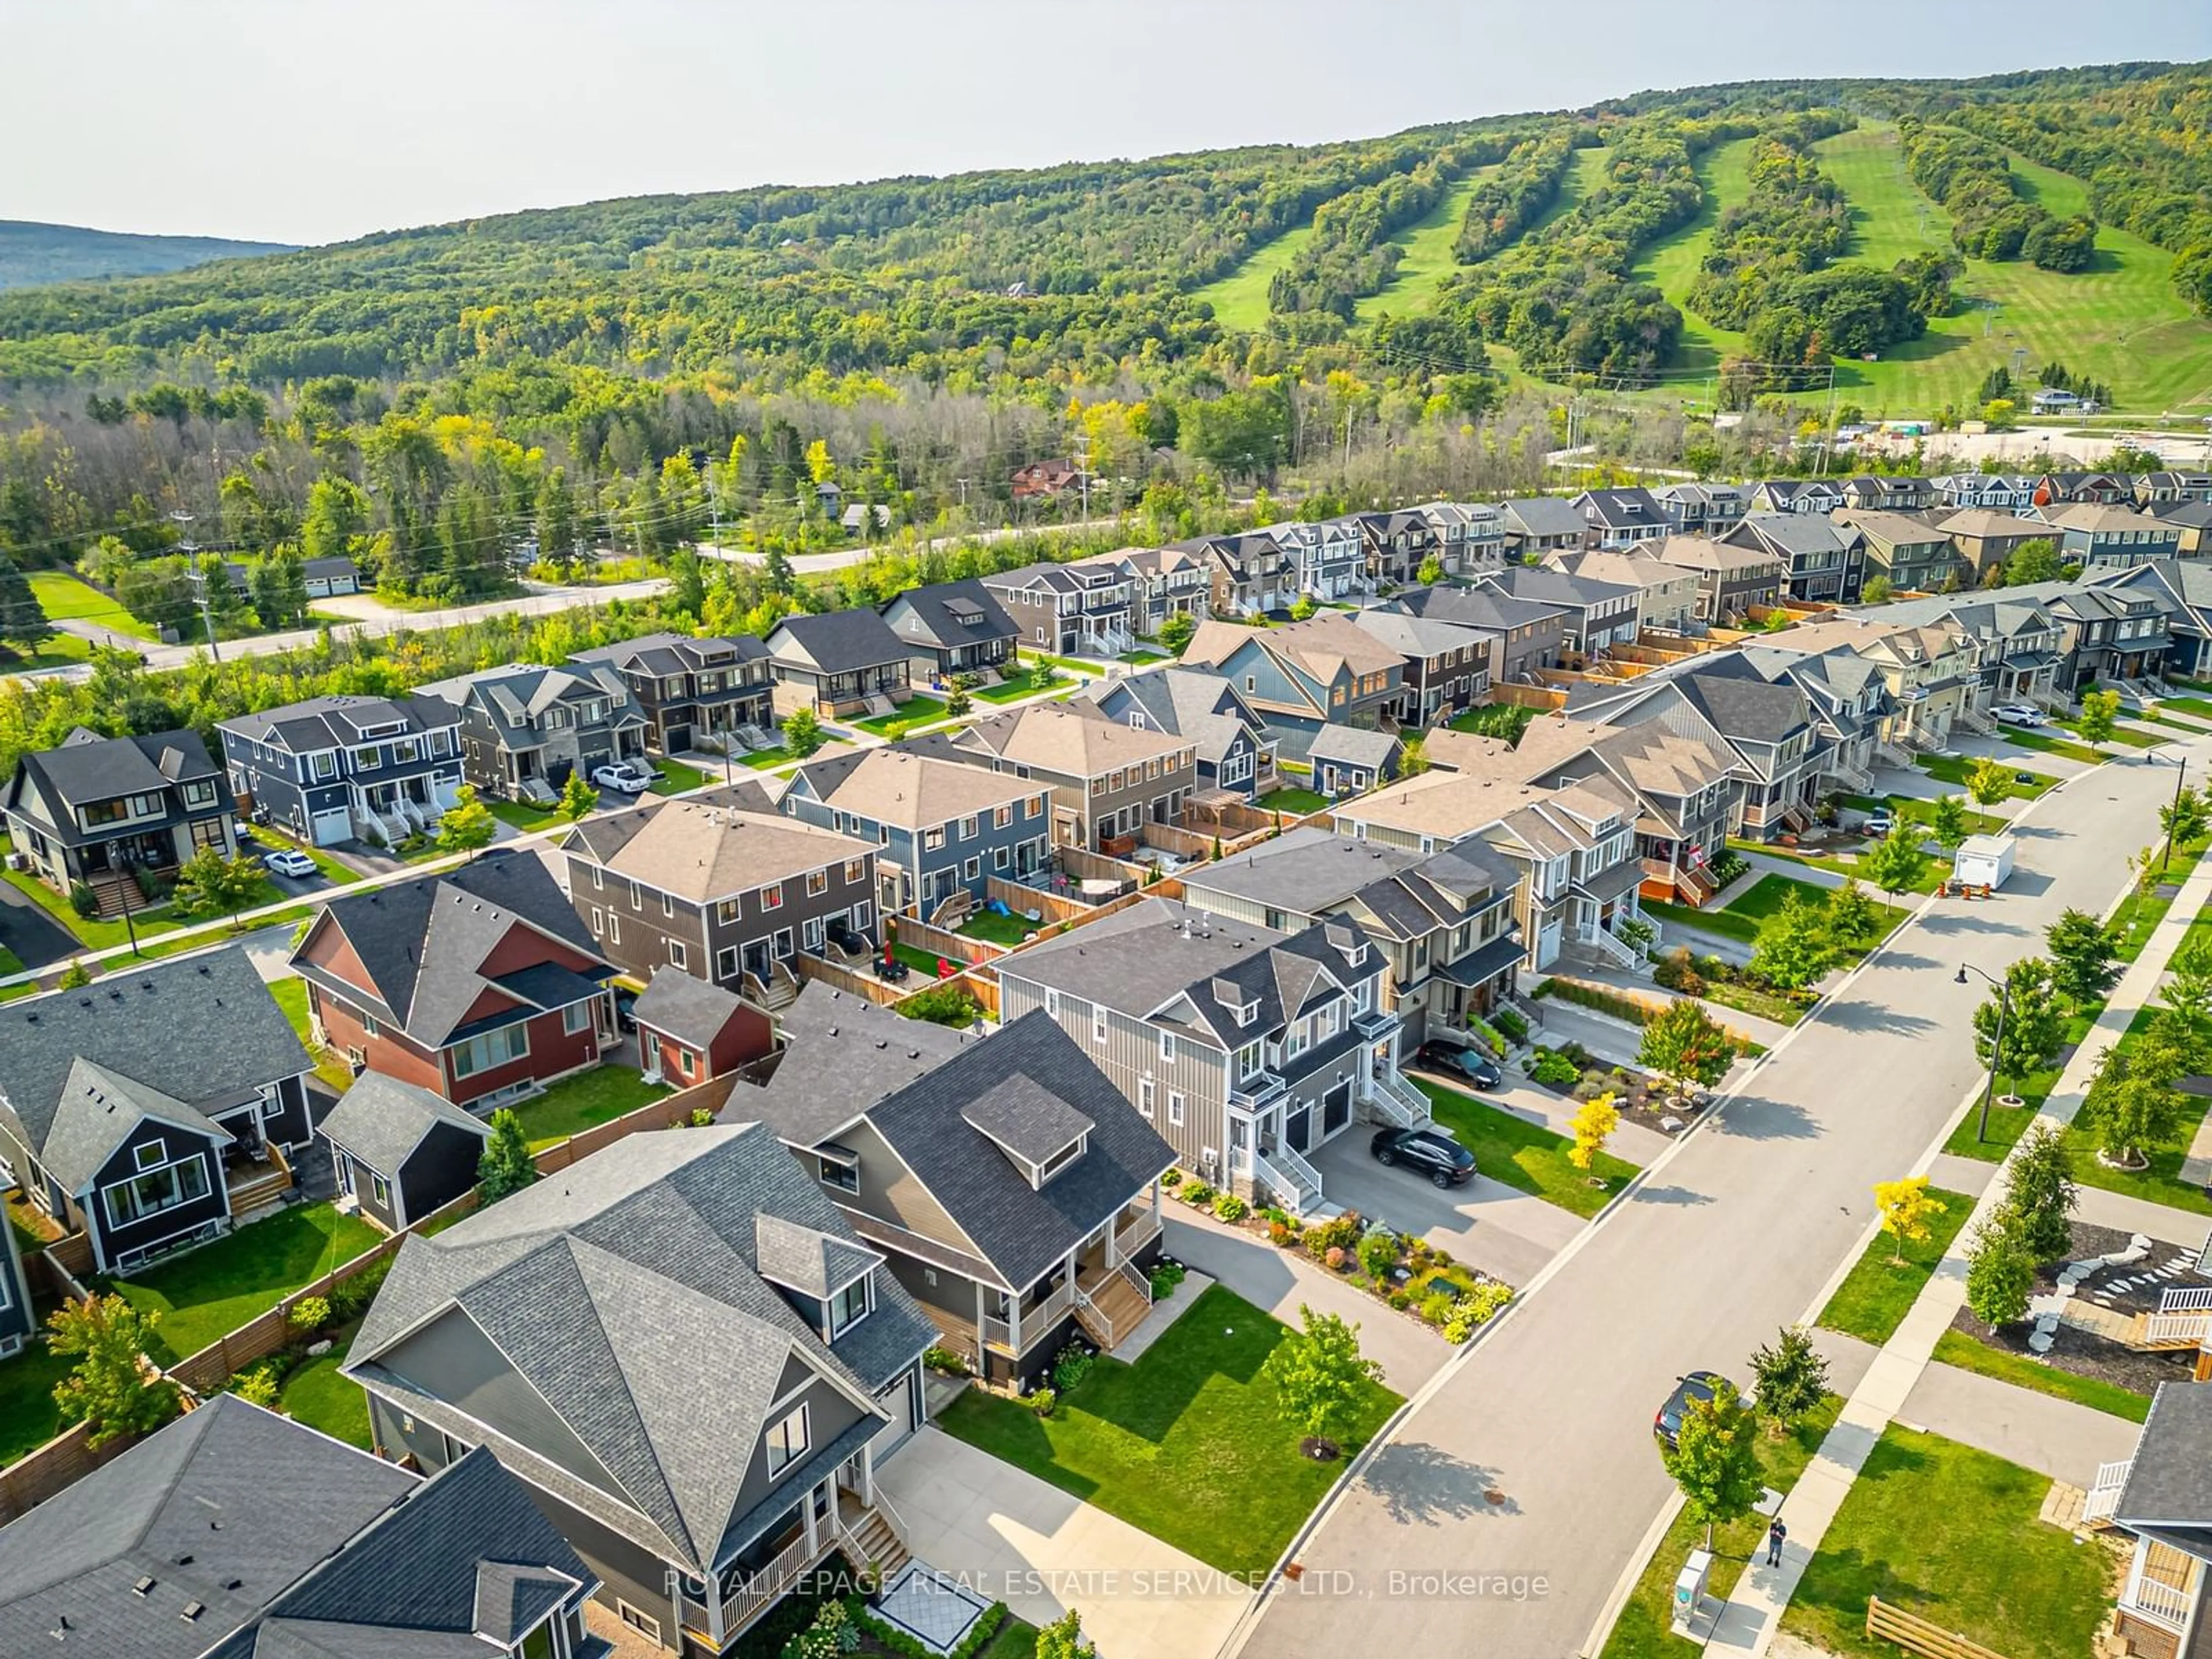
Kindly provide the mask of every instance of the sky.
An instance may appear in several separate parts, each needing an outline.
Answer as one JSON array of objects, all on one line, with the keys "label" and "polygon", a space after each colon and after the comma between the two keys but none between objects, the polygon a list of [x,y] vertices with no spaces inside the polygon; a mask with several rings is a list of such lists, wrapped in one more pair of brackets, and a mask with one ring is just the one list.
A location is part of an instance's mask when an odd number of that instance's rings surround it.
[{"label": "sky", "polygon": [[485,214],[629,195],[814,183],[1373,135],[1428,122],[1582,105],[1648,88],[1786,76],[1966,76],[2136,55],[2185,61],[2212,58],[2212,4],[2204,0],[2133,0],[2124,27],[2080,0],[1102,0],[1069,5],[980,0],[1,0],[0,217],[135,231],[311,243]]}]

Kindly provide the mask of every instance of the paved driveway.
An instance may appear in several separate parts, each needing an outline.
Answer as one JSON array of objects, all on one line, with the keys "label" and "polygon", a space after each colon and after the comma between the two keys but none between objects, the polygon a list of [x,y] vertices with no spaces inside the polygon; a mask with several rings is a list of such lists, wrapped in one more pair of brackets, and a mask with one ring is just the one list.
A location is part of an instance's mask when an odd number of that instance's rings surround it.
[{"label": "paved driveway", "polygon": [[66,927],[28,896],[10,883],[0,882],[0,945],[13,953],[28,969],[44,968],[83,952],[83,947]]},{"label": "paved driveway", "polygon": [[915,1555],[1039,1626],[1075,1607],[1102,1659],[1162,1659],[1214,1652],[1249,1601],[1249,1591],[1194,1558],[1045,1482],[937,1430],[926,1426],[877,1469],[876,1480],[902,1521]]},{"label": "paved driveway", "polygon": [[1527,1285],[1585,1224],[1578,1217],[1479,1173],[1464,1186],[1443,1190],[1405,1167],[1383,1168],[1369,1154],[1367,1133],[1356,1131],[1338,1137],[1313,1156],[1329,1200],[1380,1221],[1399,1232],[1423,1236],[1461,1261],[1518,1286]]}]

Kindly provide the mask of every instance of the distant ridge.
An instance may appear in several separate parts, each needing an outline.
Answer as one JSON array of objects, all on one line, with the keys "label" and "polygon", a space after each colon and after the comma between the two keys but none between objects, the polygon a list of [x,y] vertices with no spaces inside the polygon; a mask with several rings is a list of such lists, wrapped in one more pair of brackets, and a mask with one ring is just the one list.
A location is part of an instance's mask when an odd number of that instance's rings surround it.
[{"label": "distant ridge", "polygon": [[28,222],[0,220],[0,289],[88,279],[166,273],[225,258],[253,257],[292,250],[290,246],[204,237],[146,235]]}]

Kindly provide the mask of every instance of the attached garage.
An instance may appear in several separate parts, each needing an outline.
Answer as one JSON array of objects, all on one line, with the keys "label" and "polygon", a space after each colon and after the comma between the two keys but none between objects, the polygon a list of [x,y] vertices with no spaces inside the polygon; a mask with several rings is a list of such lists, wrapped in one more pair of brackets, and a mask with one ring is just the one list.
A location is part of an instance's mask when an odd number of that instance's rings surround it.
[{"label": "attached garage", "polygon": [[1352,1114],[1352,1085],[1348,1080],[1330,1090],[1324,1099],[1322,1134],[1325,1139],[1343,1128],[1350,1121]]},{"label": "attached garage", "polygon": [[309,824],[309,837],[313,845],[322,847],[352,839],[353,828],[349,810],[342,805],[335,808],[314,812]]},{"label": "attached garage", "polygon": [[890,1420],[869,1442],[872,1458],[878,1465],[920,1425],[923,1411],[921,1372],[918,1364],[875,1397],[878,1403],[888,1414]]}]

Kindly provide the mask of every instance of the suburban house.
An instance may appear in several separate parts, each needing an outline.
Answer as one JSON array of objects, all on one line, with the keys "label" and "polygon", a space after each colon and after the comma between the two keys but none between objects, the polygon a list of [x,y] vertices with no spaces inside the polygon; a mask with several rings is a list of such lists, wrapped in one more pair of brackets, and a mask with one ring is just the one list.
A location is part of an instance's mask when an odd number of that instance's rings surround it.
[{"label": "suburban house", "polygon": [[1426,620],[1447,623],[1475,631],[1488,640],[1488,675],[1492,684],[1534,682],[1535,670],[1556,667],[1564,656],[1570,619],[1558,606],[1520,599],[1485,583],[1469,588],[1442,587],[1413,590],[1394,598],[1389,607]]},{"label": "suburban house", "polygon": [[941,684],[957,674],[1000,675],[1012,661],[1019,629],[980,580],[970,579],[917,587],[897,596],[881,610],[882,619],[908,647],[912,677],[933,684]]},{"label": "suburban house", "polygon": [[2157,677],[2169,654],[2170,634],[2165,597],[2123,586],[2056,584],[2038,584],[2020,592],[2020,597],[2039,599],[2060,626],[2063,661],[2057,678],[2057,690],[2070,697],[2093,684]]},{"label": "suburban house", "polygon": [[1145,822],[1176,823],[1199,786],[1194,739],[1049,702],[1023,706],[950,732],[930,733],[908,747],[1047,784],[1053,793],[1051,842],[1091,851],[1132,851],[1139,828]]},{"label": "suburban house", "polygon": [[[1917,626],[1942,622],[1963,630],[1974,641],[1982,684],[1975,706],[1983,708],[2007,702],[2063,703],[2068,701],[2067,631],[2041,594],[2072,590],[2074,584],[2051,584],[2002,590],[1988,595],[1963,594],[1893,603],[1861,613],[1891,625]],[[2112,571],[2108,578],[2123,588],[2130,586],[2125,571]]]},{"label": "suburban house", "polygon": [[811,615],[797,614],[784,617],[766,641],[771,672],[783,695],[777,699],[779,707],[812,708],[820,716],[836,718],[862,714],[889,714],[912,696],[910,647],[876,612],[863,608]]},{"label": "suburban house", "polygon": [[2103,471],[2067,471],[2042,474],[2033,479],[2030,503],[2039,509],[2085,502],[2112,506],[2126,506],[2135,499],[2135,484],[2132,474]]},{"label": "suburban house", "polygon": [[1663,562],[1696,574],[1698,580],[1698,621],[1708,626],[1736,626],[1747,620],[1753,607],[1770,608],[1780,604],[1788,574],[1788,562],[1781,556],[1754,546],[1740,545],[1745,530],[1741,526],[1729,543],[1688,536],[1672,536],[1653,545],[1654,556]]},{"label": "suburban house", "polygon": [[1062,458],[1030,463],[1014,471],[1010,477],[1010,494],[1016,502],[1036,500],[1055,501],[1061,493],[1080,487],[1082,471],[1072,459]]},{"label": "suburban house", "polygon": [[1816,728],[1813,750],[1816,794],[1838,791],[1864,795],[1873,791],[1872,767],[1879,761],[1875,746],[1883,740],[1887,720],[1894,710],[1883,665],[1843,641],[1808,648],[1795,648],[1788,640],[1771,644],[1746,645],[1741,654],[1765,679],[1790,682],[1804,693]]},{"label": "suburban house", "polygon": [[1994,569],[2002,568],[2027,543],[2038,540],[2056,541],[2050,525],[1989,507],[1966,507],[1938,515],[1936,526],[1953,544],[1972,571],[1972,585],[1981,586]]},{"label": "suburban house", "polygon": [[1878,575],[1886,580],[1895,592],[1930,592],[1964,585],[1972,577],[1960,554],[1946,533],[1928,519],[1876,509],[1866,510],[1846,508],[1832,515],[1838,530],[1856,532],[1862,544],[1863,575],[1861,586]]},{"label": "suburban house", "polygon": [[1178,551],[1202,552],[1211,562],[1210,608],[1218,616],[1252,616],[1286,608],[1295,598],[1295,575],[1291,561],[1281,544],[1267,531],[1255,531],[1237,534],[1212,536],[1174,544]]},{"label": "suburban house", "polygon": [[1668,516],[1647,489],[1636,486],[1586,490],[1572,498],[1569,504],[1583,520],[1583,546],[1595,548],[1620,549],[1662,538],[1674,532]]},{"label": "suburban house", "polygon": [[607,1659],[611,1644],[586,1628],[585,1606],[599,1587],[594,1575],[489,1452],[453,1459],[428,1479],[229,1393],[219,1393],[0,1529],[0,1649],[15,1656],[58,1651],[149,1659],[350,1659],[367,1655],[481,1656],[481,1659]]},{"label": "suburban house", "polygon": [[1503,514],[1498,507],[1485,503],[1438,501],[1419,507],[1440,540],[1440,558],[1448,574],[1472,574],[1495,568],[1504,560],[1506,532]]},{"label": "suburban house", "polygon": [[671,799],[583,820],[557,843],[567,860],[571,919],[606,958],[641,980],[665,965],[737,990],[770,1010],[787,1003],[797,990],[795,960],[801,953],[834,959],[832,950],[872,954],[878,894],[876,845],[785,817],[726,807],[699,800]]},{"label": "suburban house", "polygon": [[1018,629],[1020,647],[1040,653],[1113,658],[1133,645],[1133,580],[1127,571],[1115,562],[1054,563],[1047,561],[979,579]]},{"label": "suburban house", "polygon": [[390,698],[342,695],[323,696],[217,723],[230,788],[242,808],[316,846],[354,840],[389,846],[434,826],[464,782],[459,710],[442,699],[421,694]]},{"label": "suburban house", "polygon": [[2137,505],[2148,510],[2161,503],[2212,502],[2212,471],[2161,470],[2136,476],[2134,482],[2134,498]]},{"label": "suburban house", "polygon": [[1705,536],[1717,539],[1744,516],[1748,508],[1749,493],[1742,485],[1687,481],[1651,489],[1672,533]]},{"label": "suburban house", "polygon": [[309,1018],[319,1040],[345,1054],[356,1068],[386,1073],[478,1109],[530,1093],[552,1080],[601,1063],[619,1041],[609,981],[616,969],[583,927],[539,857],[526,854],[483,856],[442,875],[335,897],[319,912],[289,960],[292,970],[306,981]]},{"label": "suburban house", "polygon": [[1861,475],[1844,479],[1842,487],[1847,507],[1857,509],[1916,513],[1926,511],[1940,505],[1938,492],[1933,479],[1906,475]]},{"label": "suburban house", "polygon": [[1390,607],[1364,609],[1352,614],[1353,624],[1400,656],[1403,663],[1399,696],[1388,712],[1397,723],[1417,729],[1454,716],[1486,697],[1490,688],[1491,639],[1481,632],[1442,619],[1425,617]]},{"label": "suburban house", "polygon": [[198,733],[188,730],[109,738],[77,726],[56,748],[22,754],[0,800],[14,855],[46,884],[65,896],[79,882],[89,887],[103,917],[138,910],[149,902],[140,884],[173,879],[178,867],[205,847],[228,857],[237,850],[233,825],[234,802],[230,786]]},{"label": "suburban house", "polygon": [[2212,677],[2212,568],[2195,559],[2166,560],[2100,574],[2091,579],[2092,585],[2153,595],[2163,604],[2168,629],[2165,672],[2192,678]]},{"label": "suburban house", "polygon": [[286,1151],[306,1147],[313,1133],[304,1079],[313,1063],[241,946],[118,970],[87,987],[52,992],[0,1006],[0,1182],[20,1185],[29,1203],[88,1241],[97,1272],[116,1273],[228,1231],[235,1220],[278,1199],[295,1184]]},{"label": "suburban house", "polygon": [[1188,739],[1195,748],[1196,786],[1193,799],[1237,798],[1247,802],[1276,787],[1275,743],[1261,720],[1225,678],[1213,672],[1177,666],[1108,680],[1086,688],[1067,705],[1079,713],[1089,707],[1131,727]]},{"label": "suburban house", "polygon": [[1856,598],[1863,578],[1863,539],[1824,515],[1763,512],[1747,516],[1724,535],[1723,544],[1765,554],[1783,562],[1784,590],[1791,599],[1838,604]]},{"label": "suburban house", "polygon": [[1130,629],[1136,635],[1153,637],[1170,617],[1180,614],[1202,619],[1212,601],[1214,561],[1203,549],[1186,544],[1162,548],[1127,548],[1069,562],[1079,568],[1094,567],[1121,574],[1130,587]]},{"label": "suburban house", "polygon": [[1307,757],[1315,791],[1332,799],[1363,792],[1397,776],[1404,750],[1403,739],[1394,731],[1330,724],[1323,726],[1312,738]]},{"label": "suburban house", "polygon": [[1442,563],[1443,544],[1436,525],[1419,508],[1391,511],[1359,513],[1351,515],[1358,525],[1365,556],[1368,580],[1377,584],[1407,585],[1417,581],[1422,568],[1432,556]]},{"label": "suburban house", "polygon": [[957,897],[952,927],[987,898],[989,877],[1026,881],[1050,863],[1050,825],[1043,787],[1030,780],[900,746],[867,749],[810,763],[793,775],[780,802],[782,811],[815,826],[876,845],[878,913],[933,919]]},{"label": "suburban house", "polygon": [[1405,661],[1397,650],[1372,637],[1342,611],[1323,611],[1305,621],[1258,629],[1213,620],[1201,624],[1182,659],[1186,667],[1210,667],[1229,680],[1292,758],[1304,759],[1313,737],[1327,724],[1375,726],[1400,695]]},{"label": "suburban house", "polygon": [[2212,551],[2212,539],[2208,539],[2208,532],[2212,532],[2212,501],[2191,500],[2152,503],[2145,509],[2154,518],[2177,530],[2179,555],[2184,558],[2200,557]]},{"label": "suburban house", "polygon": [[1369,591],[1364,544],[1356,519],[1341,517],[1313,523],[1282,522],[1265,527],[1264,533],[1272,538],[1289,561],[1289,582],[1293,593],[1310,596],[1318,603],[1351,599]]},{"label": "suburban house", "polygon": [[2045,508],[2050,533],[2057,532],[2063,562],[2088,569],[2115,566],[2123,568],[2179,556],[2180,532],[2179,525],[2126,507],[2084,502]]},{"label": "suburban house", "polygon": [[1760,482],[1751,489],[1747,512],[1827,514],[1852,505],[1840,482],[1826,478],[1806,479],[1776,478]]},{"label": "suburban house", "polygon": [[1505,532],[1507,555],[1511,558],[1524,560],[1557,550],[1583,547],[1586,526],[1582,513],[1567,501],[1553,495],[1507,499],[1500,506]]},{"label": "suburban house", "polygon": [[1300,933],[1333,915],[1352,920],[1386,957],[1382,1006],[1401,1021],[1401,1053],[1486,1013],[1512,986],[1523,953],[1513,914],[1516,870],[1478,838],[1429,855],[1334,835],[1317,826],[1301,826],[1226,861],[1196,868],[1186,877],[1186,902],[1194,908],[1281,933]]},{"label": "suburban house", "polygon": [[1356,1115],[1398,1125],[1427,1122],[1427,1102],[1398,1074],[1399,1019],[1384,1009],[1381,983],[1388,964],[1356,923],[1337,917],[1291,935],[1211,916],[1170,900],[1149,899],[1000,960],[1001,1018],[1009,1023],[1042,1008],[1170,1143],[1177,1162],[1212,1182],[1309,1214],[1322,1200],[1322,1179],[1305,1158],[1350,1127]]},{"label": "suburban house", "polygon": [[645,715],[647,746],[666,757],[702,746],[702,738],[726,746],[742,727],[763,736],[774,729],[773,684],[767,647],[752,636],[697,637],[665,631],[574,653],[569,660],[581,665],[605,665],[620,676]]},{"label": "suburban house", "polygon": [[1699,579],[1696,571],[1666,563],[1643,550],[1613,550],[1574,549],[1554,551],[1545,556],[1545,566],[1599,582],[1637,589],[1637,633],[1647,629],[1679,634],[1689,633],[1699,615]]},{"label": "suburban house", "polygon": [[[359,570],[353,559],[343,556],[325,556],[300,561],[304,596],[309,601],[352,594],[360,591]],[[250,594],[252,568],[240,561],[225,561],[222,571],[234,589],[243,598]]]},{"label": "suburban house", "polygon": [[1899,750],[1942,750],[1950,745],[1954,725],[1990,726],[1980,706],[1983,686],[1977,643],[1971,633],[1948,618],[1911,625],[1890,617],[1878,608],[1861,614],[1823,616],[1802,623],[1775,647],[1819,652],[1842,646],[1867,660],[1880,674],[1887,694],[1878,731],[1879,740]]},{"label": "suburban house", "polygon": [[781,1079],[794,1073],[799,1085],[736,1092],[724,1115],[752,1115],[783,1139],[852,1229],[938,1328],[938,1344],[958,1352],[987,1381],[1035,1387],[1069,1343],[1079,1340],[1109,1352],[1132,1334],[1152,1308],[1148,1272],[1161,1239],[1160,1178],[1176,1160],[1174,1150],[1062,1028],[1039,1009],[1011,1022],[987,1040],[962,1042],[935,1035],[927,1053],[917,1049],[897,1015],[816,986],[787,1013]]},{"label": "suburban house", "polygon": [[536,1505],[602,1583],[598,1596],[641,1637],[690,1656],[721,1654],[833,1548],[889,1578],[908,1559],[896,1521],[877,1504],[873,1467],[922,1420],[921,1359],[936,1329],[769,1128],[753,1124],[634,1133],[431,1237],[407,1236],[343,1368],[366,1389],[375,1449],[433,1473],[481,1448],[531,1489]]},{"label": "suburban house", "polygon": [[575,664],[551,667],[514,664],[423,687],[422,690],[459,707],[465,780],[486,794],[550,801],[574,772],[588,777],[600,766],[642,757],[649,730],[644,710],[621,676],[611,665]]},{"label": "suburban house", "polygon": [[2116,1645],[2106,1650],[2170,1659],[2201,1651],[2212,1620],[2204,1601],[2212,1560],[2212,1386],[2202,1381],[2172,1381],[2159,1383],[2130,1459],[2100,1465],[2083,1498],[2081,1522],[2087,1528],[2119,1528],[2135,1535],[2107,1633]]},{"label": "suburban house", "polygon": [[1998,473],[1965,472],[1942,475],[1931,479],[1938,506],[1957,508],[1982,507],[2011,514],[2033,505],[2036,481],[2022,476]]},{"label": "suburban house", "polygon": [[1524,602],[1551,606],[1561,612],[1566,623],[1563,644],[1568,652],[1601,656],[1614,645],[1634,644],[1639,628],[1639,590],[1635,586],[1606,581],[1593,575],[1570,573],[1547,565],[1510,567],[1480,579],[1481,583]]},{"label": "suburban house", "polygon": [[22,1262],[15,1230],[10,1226],[0,1231],[0,1361],[15,1356],[40,1329],[39,1312],[33,1303]]},{"label": "suburban house", "polygon": [[656,969],[634,1007],[642,1072],[682,1090],[757,1063],[775,1050],[775,1030],[768,1014],[732,990],[667,965]]},{"label": "suburban house", "polygon": [[1646,676],[1623,690],[1584,685],[1571,696],[1569,708],[1577,717],[1613,726],[1662,720],[1678,731],[1704,729],[1712,733],[1735,758],[1735,773],[1742,786],[1738,834],[1768,841],[1784,830],[1801,831],[1811,826],[1816,772],[1813,714],[1803,691],[1794,684],[1769,682],[1738,653],[1697,659],[1683,666]]},{"label": "suburban house", "polygon": [[341,1202],[350,1200],[360,1213],[390,1234],[402,1231],[476,1186],[489,1123],[426,1087],[372,1070],[361,1073],[316,1127],[330,1151]]}]

